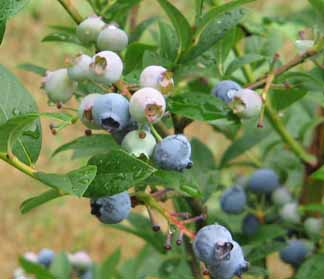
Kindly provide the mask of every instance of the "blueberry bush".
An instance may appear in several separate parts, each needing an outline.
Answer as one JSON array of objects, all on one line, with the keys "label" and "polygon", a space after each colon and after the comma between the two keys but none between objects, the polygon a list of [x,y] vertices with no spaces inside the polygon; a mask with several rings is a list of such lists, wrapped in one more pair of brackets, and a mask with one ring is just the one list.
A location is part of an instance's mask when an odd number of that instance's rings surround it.
[{"label": "blueberry bush", "polygon": [[[49,34],[42,40],[59,45],[63,42],[77,45],[80,50],[59,69],[47,69],[46,65],[17,61],[21,69],[43,76],[42,88],[50,106],[57,108],[56,112],[39,112],[33,97],[5,66],[0,65],[0,160],[44,184],[47,189],[37,196],[24,200],[19,209],[24,214],[53,200],[69,195],[89,200],[89,212],[103,224],[142,238],[146,243],[136,257],[123,261],[119,249],[102,263],[96,265],[83,251],[72,255],[44,249],[38,255],[30,253],[20,257],[21,268],[15,272],[15,278],[63,279],[74,278],[173,278],[204,278],[227,279],[245,276],[268,278],[271,274],[268,264],[268,256],[278,252],[281,260],[292,267],[292,279],[322,278],[324,270],[323,228],[324,160],[324,0],[309,0],[306,7],[296,15],[276,17],[252,16],[254,0],[215,1],[207,0],[183,1],[192,7],[192,14],[187,15],[169,0],[151,0],[159,7],[158,16],[139,21],[139,9],[145,9],[140,0],[86,0],[93,14],[85,17],[72,0],[58,0],[63,13],[68,13],[74,23],[68,26],[54,25],[55,32]],[[66,151],[73,151],[73,159],[79,160],[81,166],[66,173],[46,173],[46,166],[39,167],[37,163],[42,147],[42,138],[68,128],[80,121],[85,129],[73,140],[53,150],[53,156]],[[212,132],[222,134],[230,143],[221,156],[216,156],[208,146],[195,138],[187,139],[186,128],[194,122],[212,127]],[[0,2],[0,38],[5,39],[6,23],[28,4],[28,0],[9,0]],[[41,121],[45,117],[52,121],[47,134],[42,135]],[[134,212],[135,207],[147,208],[147,216]],[[282,39],[288,25],[290,42]],[[157,214],[165,219],[167,227],[157,221]],[[78,107],[70,106],[72,98],[80,102]]]}]

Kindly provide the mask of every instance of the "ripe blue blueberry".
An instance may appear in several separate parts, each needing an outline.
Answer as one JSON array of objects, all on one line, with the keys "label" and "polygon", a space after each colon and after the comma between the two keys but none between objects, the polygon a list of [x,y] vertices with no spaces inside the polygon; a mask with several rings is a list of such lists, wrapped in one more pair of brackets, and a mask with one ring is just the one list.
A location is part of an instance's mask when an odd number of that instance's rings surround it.
[{"label": "ripe blue blueberry", "polygon": [[97,39],[97,45],[100,50],[111,50],[109,51],[119,52],[126,48],[128,44],[128,37],[127,33],[116,26],[112,24],[110,24],[105,27],[100,33]]},{"label": "ripe blue blueberry", "polygon": [[109,132],[113,132],[120,131],[128,125],[130,120],[129,109],[129,104],[127,99],[121,95],[116,93],[111,93],[107,94],[101,95],[95,98],[92,110],[92,113],[94,121],[97,126],[101,127]]},{"label": "ripe blue blueberry", "polygon": [[233,186],[225,191],[222,195],[220,200],[220,204],[223,211],[230,214],[237,214],[241,213],[244,209],[246,205],[246,196],[245,192],[242,187],[238,186]]},{"label": "ripe blue blueberry", "polygon": [[44,89],[48,96],[49,100],[55,103],[65,103],[71,99],[74,91],[75,89],[75,83],[71,80],[70,80],[68,76],[67,69],[58,69],[60,70],[52,71],[53,72],[48,71],[43,79],[42,84],[42,88]]},{"label": "ripe blue blueberry", "polygon": [[90,94],[83,98],[83,99],[80,104],[79,111],[79,116],[81,121],[87,128],[92,129],[100,129],[102,128],[101,125],[97,125],[95,121],[94,122],[93,112],[92,112],[95,100],[98,96],[102,96],[100,94],[94,93],[92,94]]},{"label": "ripe blue blueberry", "polygon": [[153,135],[149,132],[147,132],[143,130],[136,130],[138,131],[133,131],[128,133],[123,140],[121,145],[125,150],[134,155],[137,157],[141,156],[142,154],[146,156],[148,158],[152,155],[154,148],[156,144],[156,141]]},{"label": "ripe blue blueberry", "polygon": [[111,196],[108,196],[96,199],[91,199],[91,214],[95,215],[102,223],[107,224],[114,224],[118,223],[127,218],[130,212],[131,208],[131,202],[130,197],[127,191]]},{"label": "ripe blue blueberry", "polygon": [[70,67],[67,69],[69,78],[72,80],[77,81],[81,81],[90,79],[90,64],[92,63],[92,59],[89,55],[81,54],[72,59]]},{"label": "ripe blue blueberry", "polygon": [[257,233],[258,230],[260,226],[260,222],[256,216],[252,214],[249,214],[245,216],[242,222],[242,233],[247,236],[252,236]]},{"label": "ripe blue blueberry", "polygon": [[44,248],[44,249],[41,250],[38,255],[38,262],[43,265],[47,267],[49,267],[51,264],[55,256],[55,254],[52,250]]},{"label": "ripe blue blueberry", "polygon": [[112,84],[120,79],[123,71],[123,63],[119,56],[115,53],[111,51],[103,51],[96,54],[92,59],[90,66],[90,76],[94,81],[108,85]]},{"label": "ripe blue blueberry", "polygon": [[170,72],[165,68],[161,66],[152,65],[145,68],[142,72],[140,76],[140,84],[142,88],[148,87],[153,88],[159,91],[163,94],[166,95],[171,92],[171,91],[174,87],[174,82],[172,77],[172,73]]},{"label": "ripe blue blueberry", "polygon": [[297,224],[301,221],[301,217],[298,210],[298,204],[294,202],[290,202],[290,203],[285,204],[281,209],[279,213],[280,217],[286,222],[288,223]]},{"label": "ripe blue blueberry", "polygon": [[181,171],[186,168],[191,168],[193,164],[191,160],[191,145],[187,138],[183,135],[172,135],[165,138],[160,142],[156,145],[153,154],[153,159],[157,166],[163,169]]},{"label": "ripe blue blueberry", "polygon": [[248,181],[247,188],[256,193],[264,193],[268,194],[272,192],[277,188],[279,187],[279,178],[278,176],[273,170],[269,169],[259,169],[252,174]]},{"label": "ripe blue blueberry", "polygon": [[238,243],[234,241],[232,241],[233,247],[228,256],[228,257],[221,261],[216,261],[207,265],[211,278],[218,279],[230,279],[234,277],[235,276],[241,277],[243,273],[247,271],[249,266],[249,263],[245,260],[244,255],[242,249]]},{"label": "ripe blue blueberry", "polygon": [[298,268],[303,262],[306,258],[307,255],[309,251],[309,249],[305,243],[303,241],[299,240],[290,240],[288,243],[287,247],[283,248],[280,252],[280,257],[284,262],[289,264],[296,268]]},{"label": "ripe blue blueberry", "polygon": [[85,44],[95,43],[99,34],[101,31],[105,26],[105,24],[101,18],[102,17],[95,16],[91,16],[86,19],[79,24],[76,30],[76,34],[80,41]]},{"label": "ripe blue blueberry", "polygon": [[148,88],[143,88],[135,92],[132,96],[130,100],[130,113],[133,119],[139,123],[155,123],[159,121],[163,116],[165,112],[166,106],[165,99],[161,93],[155,89],[146,87]]},{"label": "ripe blue blueberry", "polygon": [[224,227],[215,223],[214,225],[210,225],[206,226],[199,230],[194,240],[193,245],[194,252],[197,258],[201,261],[208,265],[222,260],[228,256],[233,247],[232,241],[233,243],[232,237],[229,231]]},{"label": "ripe blue blueberry", "polygon": [[323,226],[323,220],[320,218],[308,217],[304,222],[304,227],[307,234],[311,237],[318,237],[322,234],[321,233]]},{"label": "ripe blue blueberry", "polygon": [[251,118],[256,116],[260,113],[262,106],[262,100],[259,94],[249,89],[241,89],[234,94],[234,99],[230,102],[230,106],[235,114],[241,118]]},{"label": "ripe blue blueberry", "polygon": [[274,203],[275,204],[279,206],[282,206],[292,201],[292,196],[288,189],[285,187],[278,187],[272,194],[272,200]]},{"label": "ripe blue blueberry", "polygon": [[215,97],[217,97],[221,99],[225,102],[228,103],[232,101],[236,92],[241,89],[241,86],[235,82],[230,80],[223,80],[225,81],[221,81],[213,88],[212,93]]}]

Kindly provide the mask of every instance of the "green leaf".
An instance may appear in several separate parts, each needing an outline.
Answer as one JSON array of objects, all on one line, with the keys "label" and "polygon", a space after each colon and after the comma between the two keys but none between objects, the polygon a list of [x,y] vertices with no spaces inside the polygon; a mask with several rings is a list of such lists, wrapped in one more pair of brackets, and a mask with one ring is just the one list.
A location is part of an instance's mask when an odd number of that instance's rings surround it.
[{"label": "green leaf", "polygon": [[200,194],[199,188],[196,182],[192,179],[188,179],[185,174],[186,173],[180,173],[175,171],[159,170],[146,180],[147,185],[163,185],[164,187],[173,189],[179,192],[185,193],[189,196],[194,197],[201,197],[201,192]]},{"label": "green leaf", "polygon": [[232,61],[227,68],[225,73],[225,77],[228,78],[236,71],[241,68],[245,65],[248,64],[265,60],[266,59],[262,56],[257,54],[247,54],[245,55],[237,58]]},{"label": "green leaf", "polygon": [[137,42],[130,44],[127,48],[125,56],[125,74],[129,73],[135,69],[137,68],[141,68],[142,66],[142,62],[145,51],[150,50],[154,50],[157,48],[154,46],[145,44]]},{"label": "green leaf", "polygon": [[108,257],[106,259],[100,267],[101,279],[112,279],[117,278],[118,273],[117,266],[121,259],[121,250],[119,249],[117,249]]},{"label": "green leaf", "polygon": [[190,44],[191,44],[192,32],[191,26],[187,20],[178,9],[169,2],[166,0],[157,0],[161,7],[162,7],[172,23],[177,33],[179,41],[179,49],[181,52],[187,49]]},{"label": "green leaf", "polygon": [[227,32],[235,27],[241,20],[245,14],[245,10],[241,9],[237,9],[226,13],[212,20],[203,30],[200,36],[196,40],[195,44],[183,55],[181,62],[186,63],[198,57],[205,52],[215,45],[218,41],[224,37]]},{"label": "green leaf", "polygon": [[39,195],[28,199],[23,202],[20,206],[20,211],[22,214],[26,214],[27,213],[33,209],[42,205],[52,200],[62,196],[62,194],[56,190],[52,189],[51,189]]},{"label": "green leaf", "polygon": [[50,268],[51,273],[56,277],[54,278],[66,279],[70,279],[71,277],[72,268],[68,259],[67,255],[63,252],[62,252],[58,254],[57,254],[54,259],[50,267]]},{"label": "green leaf", "polygon": [[133,157],[123,150],[112,150],[105,154],[100,154],[96,155],[89,160],[88,164],[91,165],[97,166],[97,175],[86,192],[86,197],[97,197],[119,193],[128,189],[143,181],[151,175],[156,169],[142,161]]},{"label": "green leaf", "polygon": [[3,41],[4,36],[5,34],[6,26],[6,22],[7,21],[4,20],[0,21],[0,46]]},{"label": "green leaf", "polygon": [[77,37],[76,34],[74,34],[63,32],[53,32],[53,33],[46,35],[42,40],[42,42],[57,42],[70,43],[83,46],[83,45]]},{"label": "green leaf", "polygon": [[45,76],[46,74],[47,69],[43,67],[39,66],[29,63],[25,63],[23,64],[19,64],[18,67],[19,68],[25,71],[31,72],[37,74],[41,76]]},{"label": "green leaf", "polygon": [[92,156],[103,153],[109,152],[110,150],[119,148],[119,147],[111,135],[101,134],[98,134],[90,136],[83,136],[76,139],[63,145],[56,149],[52,155],[53,157],[62,152],[73,150],[74,152],[73,158],[87,157]]},{"label": "green leaf", "polygon": [[141,215],[136,213],[131,212],[128,217],[128,222],[129,220],[130,225],[119,224],[115,225],[111,225],[110,227],[116,229],[132,234],[142,239],[153,247],[159,252],[162,254],[165,254],[164,244],[165,238],[161,231],[155,233],[152,229],[152,225],[150,221],[148,219]]},{"label": "green leaf", "polygon": [[321,167],[321,168],[314,173],[312,174],[312,178],[315,179],[324,181],[324,166]]},{"label": "green leaf", "polygon": [[170,111],[176,114],[187,117],[191,119],[205,121],[209,121],[222,118],[226,118],[231,115],[231,111],[227,105],[219,99],[215,98],[211,98],[210,95],[192,92],[181,94],[169,97],[168,99],[168,103]]},{"label": "green leaf", "polygon": [[129,42],[130,44],[139,40],[147,28],[152,24],[159,18],[157,17],[151,17],[143,21],[139,24],[137,25],[135,30],[129,35]]},{"label": "green leaf", "polygon": [[93,181],[96,175],[97,170],[96,166],[90,165],[80,168],[81,169],[74,170],[66,174],[61,174],[47,173],[39,172],[35,173],[35,177],[42,182],[47,185],[61,192],[71,194],[80,197],[84,195],[92,181]]},{"label": "green leaf", "polygon": [[281,226],[273,224],[269,225],[262,225],[259,229],[257,233],[253,236],[253,243],[262,243],[278,237],[286,235],[286,230],[281,227]]},{"label": "green leaf", "polygon": [[46,268],[39,264],[34,263],[27,260],[23,257],[20,257],[19,260],[20,265],[26,273],[33,275],[35,275],[35,278],[38,279],[57,279],[56,277],[49,272]]},{"label": "green leaf", "polygon": [[324,259],[324,254],[320,253],[311,257],[307,260],[298,268],[297,273],[294,278],[295,279],[305,279],[309,278],[314,279],[322,279],[323,277],[324,271],[324,267],[323,263]]},{"label": "green leaf", "polygon": [[254,246],[251,250],[246,256],[249,260],[250,263],[258,262],[259,261],[266,258],[269,255],[281,250],[282,248],[286,247],[287,244],[285,243],[275,241],[271,241],[271,242],[264,243],[264,242],[257,244],[259,245],[254,245]]},{"label": "green leaf", "polygon": [[[1,90],[0,99],[0,126],[5,125],[6,122],[12,118],[29,113],[34,113],[38,111],[35,101],[31,95],[23,86],[18,79],[3,66],[0,64],[0,86]],[[20,160],[29,165],[36,162],[40,152],[42,140],[40,123],[36,121],[34,126],[26,133],[20,136],[13,147],[13,152]],[[3,138],[10,138],[5,133],[2,127],[1,129],[0,137],[1,139],[0,150],[7,149],[7,142],[4,149],[4,145]],[[6,128],[10,130],[19,131],[14,127]]]},{"label": "green leaf", "polygon": [[192,161],[194,162],[194,166],[198,165],[200,169],[214,169],[215,167],[215,162],[214,157],[212,152],[208,147],[208,146],[197,139],[193,138],[191,141],[192,155]]},{"label": "green leaf", "polygon": [[161,21],[159,22],[160,36],[160,41],[161,55],[167,59],[174,62],[177,56],[177,52],[179,47],[179,45],[176,33],[172,27],[168,24]]},{"label": "green leaf", "polygon": [[241,155],[268,137],[271,132],[269,125],[265,125],[265,127],[261,129],[262,128],[257,128],[255,120],[251,120],[251,122],[246,126],[244,130],[244,134],[238,139],[233,142],[227,149],[224,153],[219,166],[223,167],[229,162],[234,159]]},{"label": "green leaf", "polygon": [[29,0],[1,0],[0,3],[0,11],[1,9],[0,16],[0,21],[5,20],[15,15],[26,6],[29,2]]},{"label": "green leaf", "polygon": [[307,204],[309,205],[304,205],[300,207],[300,210],[303,212],[314,212],[324,214],[324,205],[322,204]]},{"label": "green leaf", "polygon": [[307,93],[308,92],[299,88],[292,88],[290,89],[279,89],[271,90],[270,94],[269,95],[271,102],[273,106],[276,110],[282,110],[288,108],[289,106],[303,98]]},{"label": "green leaf", "polygon": [[151,65],[159,65],[167,68],[171,68],[173,63],[167,59],[164,59],[166,58],[160,56],[160,54],[155,51],[150,50],[146,50],[144,53],[143,58],[143,68],[144,68]]}]

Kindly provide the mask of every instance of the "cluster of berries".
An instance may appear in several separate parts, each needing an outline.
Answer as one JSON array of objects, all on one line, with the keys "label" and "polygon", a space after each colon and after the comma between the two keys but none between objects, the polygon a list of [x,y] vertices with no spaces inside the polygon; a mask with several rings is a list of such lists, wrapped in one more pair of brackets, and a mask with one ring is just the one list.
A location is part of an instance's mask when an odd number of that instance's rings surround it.
[{"label": "cluster of berries", "polygon": [[197,258],[204,263],[211,278],[224,279],[230,279],[236,276],[241,277],[242,273],[247,271],[249,266],[248,262],[245,259],[242,249],[238,243],[232,239],[231,233],[224,227],[218,224],[206,226],[199,230],[193,243],[194,252]]},{"label": "cluster of berries", "polygon": [[219,98],[229,105],[233,111],[238,117],[243,118],[251,118],[257,116],[260,112],[262,108],[262,99],[259,94],[252,90],[248,89],[243,89],[240,85],[233,81],[229,80],[225,80],[220,82],[213,88],[212,93],[215,96]]},{"label": "cluster of berries", "polygon": [[[279,176],[271,169],[258,169],[246,180],[243,186],[236,185],[224,191],[220,199],[220,205],[222,210],[228,214],[240,214],[248,212],[243,219],[241,228],[242,234],[248,237],[253,237],[258,231],[262,224],[278,222],[282,225],[287,228],[287,235],[290,239],[287,242],[287,246],[280,251],[281,259],[295,268],[299,266],[310,252],[310,247],[305,240],[301,239],[304,237],[317,241],[320,237],[322,230],[322,226],[323,222],[321,218],[309,217],[305,218],[303,222],[303,229],[298,231],[292,228],[300,225],[303,219],[300,213],[299,208],[298,201],[294,200],[292,193],[284,186],[280,185]],[[248,193],[253,193],[257,196],[248,195]],[[253,209],[253,205],[260,204]],[[282,241],[282,239],[277,240]]]},{"label": "cluster of berries", "polygon": [[[70,264],[72,268],[71,278],[89,279],[93,279],[92,273],[92,269],[93,263],[90,257],[85,251],[80,251],[72,254],[68,254],[68,259]],[[23,255],[24,259],[30,262],[35,263],[41,265],[47,269],[50,270],[52,264],[55,259],[55,252],[50,249],[44,248],[37,254],[33,252],[28,252]],[[22,268],[18,268],[14,271],[13,278],[16,279],[31,279],[35,277],[29,277],[29,276],[25,274],[24,270]]]}]

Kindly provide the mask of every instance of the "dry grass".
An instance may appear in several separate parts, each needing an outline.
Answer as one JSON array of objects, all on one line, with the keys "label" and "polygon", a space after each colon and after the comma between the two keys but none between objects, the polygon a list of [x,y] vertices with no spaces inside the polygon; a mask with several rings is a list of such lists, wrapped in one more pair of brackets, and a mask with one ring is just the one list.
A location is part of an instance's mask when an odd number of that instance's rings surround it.
[{"label": "dry grass", "polygon": [[[0,163],[1,190],[0,201],[0,245],[1,249],[0,262],[1,278],[10,278],[12,272],[16,266],[18,256],[27,251],[37,251],[43,247],[51,247],[57,251],[62,250],[73,251],[79,249],[86,249],[94,259],[101,260],[119,246],[123,248],[123,255],[128,257],[134,255],[142,243],[139,239],[111,229],[103,228],[89,213],[88,201],[83,199],[68,198],[57,200],[30,213],[26,216],[20,216],[18,205],[25,199],[44,190],[43,186],[1,162]],[[37,1],[41,9],[23,12],[9,23],[5,41],[1,47],[0,56],[0,61],[20,78],[36,99],[41,111],[48,110],[47,102],[39,88],[41,79],[32,74],[26,73],[17,69],[16,65],[27,61],[53,68],[62,67],[66,53],[74,53],[76,49],[70,46],[59,47],[53,44],[45,44],[39,43],[48,30],[47,25],[59,22],[68,22],[69,20],[63,13],[60,7],[51,0]],[[50,161],[49,156],[54,149],[61,144],[83,133],[81,126],[76,126],[56,137],[52,137],[47,128],[49,123],[43,122],[43,151],[38,164],[39,168],[49,171],[64,171],[68,168],[75,166],[75,162],[69,162],[69,154],[64,154]],[[196,135],[210,146],[218,157],[228,144],[224,138],[212,132],[211,128],[199,123],[195,123],[186,132],[190,135]],[[258,8],[265,12],[273,11],[274,3],[286,2],[282,0],[270,1],[259,1]],[[141,12],[143,18],[155,12],[155,7]],[[184,1],[180,1],[179,6],[188,9]],[[275,273],[273,278],[280,279],[285,278]],[[152,7],[152,1],[146,1],[148,6]],[[127,236],[127,245],[121,244]],[[274,271],[278,270],[277,262]],[[294,1],[295,8],[298,1]]]}]

